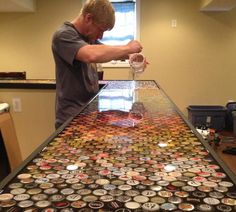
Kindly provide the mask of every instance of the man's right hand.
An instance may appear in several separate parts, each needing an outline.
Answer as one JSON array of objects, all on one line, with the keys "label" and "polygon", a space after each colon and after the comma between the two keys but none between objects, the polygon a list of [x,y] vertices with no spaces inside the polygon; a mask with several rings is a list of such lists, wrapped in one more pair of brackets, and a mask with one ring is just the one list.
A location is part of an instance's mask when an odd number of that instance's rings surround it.
[{"label": "man's right hand", "polygon": [[127,44],[130,50],[130,54],[134,53],[138,53],[142,51],[143,48],[141,44],[139,44],[141,43],[135,40],[130,41],[128,44]]}]

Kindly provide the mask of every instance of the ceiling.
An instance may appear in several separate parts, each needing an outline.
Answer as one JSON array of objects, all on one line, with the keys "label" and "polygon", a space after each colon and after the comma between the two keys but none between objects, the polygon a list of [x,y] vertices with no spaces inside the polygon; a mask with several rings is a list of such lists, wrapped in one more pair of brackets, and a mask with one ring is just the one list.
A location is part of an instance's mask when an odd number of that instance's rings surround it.
[{"label": "ceiling", "polygon": [[235,7],[236,5],[236,0],[202,0],[201,5],[200,11],[228,11]]},{"label": "ceiling", "polygon": [[0,0],[0,12],[34,12],[35,10],[36,0]]},{"label": "ceiling", "polygon": [[[36,6],[36,0],[0,0],[0,12],[35,12]],[[201,11],[228,11],[235,7],[236,5],[236,0],[198,0],[201,1],[201,7],[198,9]]]}]

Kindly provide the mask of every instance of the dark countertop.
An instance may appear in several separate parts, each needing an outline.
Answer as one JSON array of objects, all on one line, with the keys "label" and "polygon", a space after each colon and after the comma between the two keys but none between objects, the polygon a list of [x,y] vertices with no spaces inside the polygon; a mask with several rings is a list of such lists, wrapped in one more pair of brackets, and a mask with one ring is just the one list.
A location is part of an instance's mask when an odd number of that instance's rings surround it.
[{"label": "dark countertop", "polygon": [[[1,88],[12,89],[55,89],[56,87],[56,83],[55,79],[27,79],[25,80],[0,80],[0,90]],[[105,81],[99,81],[100,87],[100,88],[104,86],[105,83],[106,85]]]},{"label": "dark countertop", "polygon": [[17,89],[55,89],[56,87],[55,79],[28,79],[26,80],[0,80],[0,88]]}]

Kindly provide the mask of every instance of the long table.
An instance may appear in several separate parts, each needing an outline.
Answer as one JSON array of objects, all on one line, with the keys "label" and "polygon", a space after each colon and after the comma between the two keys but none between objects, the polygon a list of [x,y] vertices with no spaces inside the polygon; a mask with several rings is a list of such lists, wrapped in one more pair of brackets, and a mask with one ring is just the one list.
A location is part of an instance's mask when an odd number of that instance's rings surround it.
[{"label": "long table", "polygon": [[30,155],[27,159],[0,184],[0,211],[113,211],[117,212],[144,211],[236,211],[236,180],[235,176],[202,138],[155,81],[107,81],[103,89],[76,116],[71,118]]}]

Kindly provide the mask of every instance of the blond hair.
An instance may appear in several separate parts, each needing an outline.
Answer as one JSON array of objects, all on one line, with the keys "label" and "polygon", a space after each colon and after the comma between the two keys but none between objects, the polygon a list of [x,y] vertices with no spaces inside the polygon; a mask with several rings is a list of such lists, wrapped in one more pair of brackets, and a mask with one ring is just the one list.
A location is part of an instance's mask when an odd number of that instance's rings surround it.
[{"label": "blond hair", "polygon": [[104,27],[108,30],[110,30],[114,27],[115,21],[115,12],[113,7],[109,0],[87,0],[82,8],[80,12],[82,15],[91,14],[95,23],[100,25]]}]

